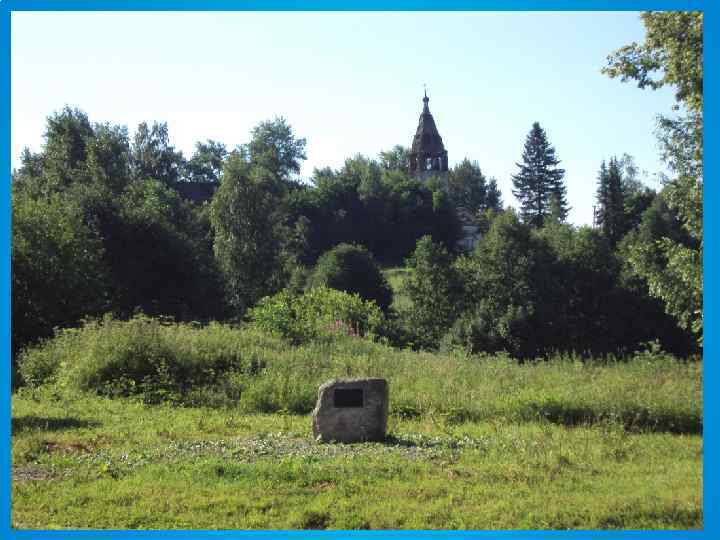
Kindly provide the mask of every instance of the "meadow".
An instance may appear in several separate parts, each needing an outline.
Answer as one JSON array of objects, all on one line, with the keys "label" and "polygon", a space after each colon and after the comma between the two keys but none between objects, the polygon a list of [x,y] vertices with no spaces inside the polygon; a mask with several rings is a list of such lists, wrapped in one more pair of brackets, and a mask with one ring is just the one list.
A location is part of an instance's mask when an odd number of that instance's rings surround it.
[{"label": "meadow", "polygon": [[[125,322],[108,319],[67,331],[31,350],[22,357],[21,369],[27,384],[12,396],[13,457],[12,522],[15,528],[360,529],[693,529],[702,528],[702,362],[677,360],[657,350],[639,353],[627,361],[610,357],[586,361],[568,355],[522,363],[499,354],[492,356],[401,351],[362,339],[337,334],[298,347],[248,326],[174,324],[138,316]],[[318,386],[330,378],[381,376],[389,380],[391,404],[386,442],[347,445],[314,443],[309,421]]]}]

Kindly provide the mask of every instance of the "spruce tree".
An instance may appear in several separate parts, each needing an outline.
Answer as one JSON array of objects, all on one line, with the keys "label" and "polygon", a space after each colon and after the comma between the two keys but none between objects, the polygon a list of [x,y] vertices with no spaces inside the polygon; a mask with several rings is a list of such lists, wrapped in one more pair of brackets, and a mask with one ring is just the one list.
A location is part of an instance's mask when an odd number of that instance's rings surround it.
[{"label": "spruce tree", "polygon": [[621,170],[617,159],[611,158],[608,166],[602,161],[598,177],[596,224],[613,247],[616,245],[624,233],[624,199]]},{"label": "spruce tree", "polygon": [[528,223],[535,227],[542,227],[546,218],[554,213],[560,221],[564,221],[567,216],[569,209],[567,202],[566,187],[563,181],[565,170],[556,167],[560,162],[556,156],[554,147],[550,145],[545,132],[536,121],[526,138],[522,158],[522,163],[516,163],[520,170],[517,174],[512,176],[514,188],[513,193],[521,204],[520,213],[524,222]]}]

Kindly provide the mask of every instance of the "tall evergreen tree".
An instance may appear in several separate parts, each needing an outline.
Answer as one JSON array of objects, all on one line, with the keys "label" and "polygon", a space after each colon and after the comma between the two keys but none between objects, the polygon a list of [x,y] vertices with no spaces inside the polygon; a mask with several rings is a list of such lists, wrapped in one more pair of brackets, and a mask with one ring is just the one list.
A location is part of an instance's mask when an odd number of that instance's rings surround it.
[{"label": "tall evergreen tree", "polygon": [[611,245],[615,246],[622,236],[624,231],[624,197],[622,175],[617,158],[611,158],[607,167],[603,160],[600,169],[598,178],[596,223]]},{"label": "tall evergreen tree", "polygon": [[522,163],[516,163],[520,170],[517,174],[512,176],[514,188],[513,193],[521,205],[520,211],[523,221],[537,227],[541,227],[546,218],[554,214],[561,221],[566,218],[569,210],[567,202],[566,187],[563,181],[565,170],[556,167],[560,162],[555,153],[555,148],[551,146],[544,131],[536,121],[527,136],[522,157]]}]

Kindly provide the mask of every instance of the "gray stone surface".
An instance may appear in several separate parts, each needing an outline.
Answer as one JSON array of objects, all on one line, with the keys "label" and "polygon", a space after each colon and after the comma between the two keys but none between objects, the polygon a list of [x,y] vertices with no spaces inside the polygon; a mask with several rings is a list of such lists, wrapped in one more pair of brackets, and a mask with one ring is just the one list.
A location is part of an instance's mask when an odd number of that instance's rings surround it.
[{"label": "gray stone surface", "polygon": [[387,423],[389,394],[387,380],[379,378],[332,380],[325,383],[319,388],[317,403],[312,416],[313,434],[316,440],[326,442],[333,441],[347,443],[351,442],[380,441],[385,439]]}]

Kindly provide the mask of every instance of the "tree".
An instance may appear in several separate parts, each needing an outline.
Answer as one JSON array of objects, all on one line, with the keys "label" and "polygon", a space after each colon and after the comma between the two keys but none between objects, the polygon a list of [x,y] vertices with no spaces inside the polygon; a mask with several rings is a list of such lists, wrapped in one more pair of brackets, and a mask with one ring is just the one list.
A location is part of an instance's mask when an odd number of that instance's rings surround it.
[{"label": "tree", "polygon": [[86,183],[88,179],[86,164],[89,142],[94,138],[95,134],[86,114],[80,110],[65,106],[62,110],[47,117],[47,127],[44,135],[45,141],[42,151],[34,155],[26,148],[21,155],[21,167],[13,176],[13,184],[18,188],[37,197],[56,193],[75,183]]},{"label": "tree", "polygon": [[45,133],[45,143],[41,152],[33,155],[27,148],[21,153],[21,168],[13,173],[13,186],[35,197],[39,197],[81,187],[89,189],[91,184],[101,185],[115,194],[120,193],[131,180],[129,140],[126,127],[107,123],[101,124],[91,124],[86,114],[78,109],[72,109],[66,106],[61,112],[50,115],[47,119],[47,129]]},{"label": "tree", "polygon": [[372,300],[384,311],[388,310],[392,301],[392,291],[389,286],[374,258],[370,252],[362,246],[346,244],[340,244],[320,257],[308,283],[309,288],[323,286],[350,293],[356,293],[365,300]]},{"label": "tree", "polygon": [[487,186],[485,203],[486,209],[495,212],[501,212],[503,209],[503,204],[502,195],[497,183],[497,179],[491,177],[488,182]]},{"label": "tree", "polygon": [[548,352],[558,341],[558,334],[563,331],[553,323],[557,320],[558,298],[562,298],[562,287],[554,254],[546,241],[534,234],[532,226],[521,222],[512,210],[498,215],[493,221],[489,231],[480,240],[470,257],[460,259],[457,266],[464,284],[463,296],[465,308],[452,329],[453,341],[471,350],[493,352],[504,350],[519,358],[531,358]]},{"label": "tree", "polygon": [[226,147],[223,143],[208,139],[206,143],[196,142],[195,151],[191,158],[187,163],[187,180],[193,182],[218,182],[222,171],[224,161],[228,154]]},{"label": "tree", "polygon": [[[679,324],[679,313],[672,311],[672,306],[688,305],[692,302],[693,289],[683,286],[681,282],[677,283],[674,304],[669,304],[650,290],[645,275],[663,275],[667,287],[673,282],[667,274],[668,259],[662,238],[675,245],[686,246],[692,245],[693,240],[682,226],[676,211],[669,207],[662,193],[655,196],[648,208],[644,212],[637,227],[628,232],[617,247],[618,256],[622,263],[621,283],[622,287],[633,292],[634,296],[642,299],[634,305],[625,305],[626,310],[633,314],[632,320],[626,320],[627,329],[639,326],[647,327],[646,334],[649,339],[659,338],[665,349],[679,355],[686,355],[698,345],[689,324]],[[625,298],[632,300],[629,295]]]},{"label": "tree", "polygon": [[222,280],[205,237],[209,228],[199,210],[181,198],[177,191],[153,179],[134,180],[119,196],[109,200],[100,200],[93,211],[97,216],[106,251],[105,257],[112,280],[112,310],[122,316],[129,316],[139,309],[149,315],[165,315],[180,320],[203,320],[224,315]]},{"label": "tree", "polygon": [[380,158],[380,163],[381,167],[387,170],[397,170],[408,171],[409,161],[408,155],[409,151],[406,147],[400,145],[395,145],[390,151],[381,151],[379,156]]},{"label": "tree", "polygon": [[474,161],[472,162],[466,158],[451,170],[448,180],[448,188],[451,200],[466,221],[473,221],[478,214],[488,210],[498,211],[502,209],[501,196],[494,179],[488,181],[482,172],[478,163]]},{"label": "tree", "polygon": [[108,274],[104,259],[104,249],[97,230],[84,222],[81,209],[75,201],[68,197],[57,193],[35,199],[25,192],[13,189],[12,266],[12,346],[14,354],[29,343],[51,335],[54,328],[76,324],[83,316],[95,315],[108,308]]},{"label": "tree", "polygon": [[[645,12],[641,15],[646,31],[645,42],[641,44],[633,43],[619,49],[608,57],[608,64],[602,71],[612,78],[619,77],[623,83],[634,79],[640,89],[648,87],[654,90],[669,84],[674,87],[676,101],[685,105],[691,110],[701,111],[703,107],[703,16],[702,12],[665,11],[663,12]],[[653,77],[658,71],[660,77]]]},{"label": "tree", "polygon": [[87,153],[85,163],[85,168],[90,181],[103,185],[113,193],[117,194],[127,187],[131,180],[130,157],[130,148],[127,127],[106,123],[94,125],[93,136],[87,140],[86,145]]},{"label": "tree", "polygon": [[214,238],[214,250],[217,261],[227,283],[230,304],[235,310],[237,316],[241,316],[261,298],[279,289],[278,274],[280,267],[281,243],[276,231],[278,200],[266,186],[275,180],[263,167],[252,167],[237,154],[233,154],[225,162],[221,184],[212,200],[210,217]]},{"label": "tree", "polygon": [[542,228],[536,234],[547,242],[552,249],[556,260],[554,280],[558,284],[555,297],[548,299],[554,306],[549,318],[550,330],[555,328],[552,347],[561,350],[593,355],[620,354],[632,352],[649,340],[659,340],[664,349],[679,355],[687,355],[690,349],[687,334],[678,328],[672,318],[665,314],[656,300],[648,296],[646,288],[638,285],[637,280],[628,280],[623,268],[622,245],[615,249],[601,231],[588,227],[573,227],[566,224],[557,224]]},{"label": "tree", "polygon": [[634,157],[628,154],[623,154],[617,161],[619,167],[621,172],[622,182],[622,189],[624,200],[623,236],[639,226],[644,212],[650,207],[657,195],[656,191],[642,183],[640,179],[641,174],[646,177],[648,173],[644,171],[641,173],[635,162]]},{"label": "tree", "polygon": [[625,214],[623,185],[620,167],[616,158],[611,158],[608,167],[603,160],[598,177],[596,223],[613,248],[621,238],[625,231],[624,220]]},{"label": "tree", "polygon": [[138,127],[132,146],[132,167],[135,178],[144,179],[151,178],[170,186],[179,180],[185,167],[185,161],[181,152],[177,152],[170,144],[167,123],[155,123],[150,127],[143,121]]},{"label": "tree", "polygon": [[46,177],[51,180],[51,184],[62,187],[77,179],[77,172],[85,161],[87,156],[87,142],[94,136],[94,132],[86,114],[80,110],[65,106],[61,112],[53,114],[47,118],[47,129],[45,135],[45,144],[43,150],[43,167]]},{"label": "tree", "polygon": [[403,292],[410,298],[412,307],[400,313],[407,331],[416,347],[427,348],[437,348],[443,336],[462,310],[463,288],[460,276],[454,267],[452,259],[447,249],[439,243],[435,243],[430,236],[423,236],[417,243],[415,250],[407,262],[410,274],[403,284]]},{"label": "tree", "polygon": [[[637,245],[630,251],[629,258],[636,272],[646,280],[651,294],[663,301],[668,312],[677,318],[680,325],[693,330],[701,343],[703,330],[702,313],[702,271],[703,249],[702,216],[703,166],[703,14],[699,12],[671,12],[644,12],[641,16],[646,29],[645,41],[641,44],[633,43],[618,50],[608,57],[608,64],[602,71],[610,77],[620,77],[622,81],[636,81],[639,88],[657,89],[667,85],[675,87],[676,110],[681,112],[675,117],[660,117],[658,123],[658,137],[662,145],[664,160],[676,176],[666,183],[663,195],[669,207],[675,210],[684,228],[693,240],[688,246],[665,236],[655,242],[655,246]],[[664,254],[666,263],[662,269],[654,264],[655,248]]]},{"label": "tree", "polygon": [[270,172],[279,180],[285,181],[289,180],[292,174],[299,174],[301,167],[301,161],[306,159],[305,149],[307,141],[303,138],[296,138],[291,127],[283,117],[277,117],[272,120],[262,122],[251,130],[251,140],[248,146],[249,159],[252,164],[261,166]]},{"label": "tree", "polygon": [[520,170],[517,174],[512,176],[514,188],[513,193],[521,205],[520,213],[524,221],[537,228],[542,226],[546,218],[550,216],[554,203],[556,212],[561,221],[565,219],[569,210],[566,195],[566,187],[563,181],[565,171],[556,167],[560,162],[556,157],[555,148],[551,146],[544,130],[535,121],[526,139],[522,156],[523,164],[516,163]]},{"label": "tree", "polygon": [[385,169],[376,161],[361,155],[346,159],[342,169],[335,171],[328,168],[314,171],[311,181],[315,186],[303,191],[297,190],[291,194],[292,220],[303,214],[308,220],[308,252],[314,259],[340,242],[364,245],[383,264],[400,264],[411,253],[420,237],[428,234],[451,249],[455,246],[461,231],[454,206],[448,197],[446,187],[432,180],[424,182],[410,177],[407,171],[402,169]]}]

